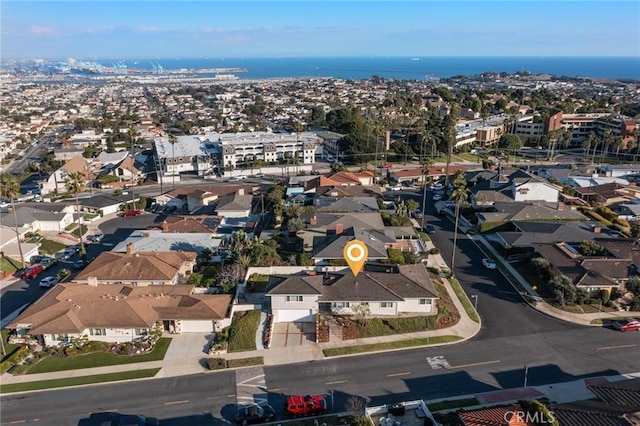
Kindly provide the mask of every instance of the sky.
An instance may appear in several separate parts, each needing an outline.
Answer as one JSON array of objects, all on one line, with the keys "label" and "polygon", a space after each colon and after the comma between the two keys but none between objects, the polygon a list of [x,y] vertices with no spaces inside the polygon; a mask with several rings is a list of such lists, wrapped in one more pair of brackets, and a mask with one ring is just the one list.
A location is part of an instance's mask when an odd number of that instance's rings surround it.
[{"label": "sky", "polygon": [[275,57],[410,56],[640,56],[640,1],[555,1],[549,0],[527,1],[358,1],[176,1],[55,1],[1,0],[0,54],[3,60],[11,58],[55,58],[102,59]]}]

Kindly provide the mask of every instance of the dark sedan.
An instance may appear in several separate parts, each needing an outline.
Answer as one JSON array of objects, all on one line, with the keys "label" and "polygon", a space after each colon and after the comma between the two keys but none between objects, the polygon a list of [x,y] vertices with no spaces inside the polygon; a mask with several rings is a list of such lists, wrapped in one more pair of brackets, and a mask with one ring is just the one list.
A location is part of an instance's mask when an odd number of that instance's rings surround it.
[{"label": "dark sedan", "polygon": [[256,405],[250,405],[239,408],[236,414],[235,419],[238,424],[245,425],[264,423],[273,421],[275,418],[275,410],[269,405],[262,406]]}]

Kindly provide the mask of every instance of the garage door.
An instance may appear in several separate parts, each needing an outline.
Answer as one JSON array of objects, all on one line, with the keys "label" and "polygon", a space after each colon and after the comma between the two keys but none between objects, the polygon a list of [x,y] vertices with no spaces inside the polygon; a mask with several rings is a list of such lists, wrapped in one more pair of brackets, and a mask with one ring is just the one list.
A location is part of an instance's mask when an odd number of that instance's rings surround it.
[{"label": "garage door", "polygon": [[308,309],[306,310],[277,310],[275,322],[292,322],[296,321],[301,322],[314,322],[315,318],[313,310]]},{"label": "garage door", "polygon": [[182,320],[181,323],[181,332],[214,332],[214,320]]}]

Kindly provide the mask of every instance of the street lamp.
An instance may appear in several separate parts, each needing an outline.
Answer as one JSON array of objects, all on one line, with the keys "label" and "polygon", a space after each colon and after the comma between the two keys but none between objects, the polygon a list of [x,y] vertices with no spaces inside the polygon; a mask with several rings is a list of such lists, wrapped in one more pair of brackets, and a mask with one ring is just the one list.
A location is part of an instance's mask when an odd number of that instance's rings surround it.
[{"label": "street lamp", "polygon": [[478,311],[477,310],[478,296],[477,294],[472,294],[471,297],[474,301],[474,310]]}]

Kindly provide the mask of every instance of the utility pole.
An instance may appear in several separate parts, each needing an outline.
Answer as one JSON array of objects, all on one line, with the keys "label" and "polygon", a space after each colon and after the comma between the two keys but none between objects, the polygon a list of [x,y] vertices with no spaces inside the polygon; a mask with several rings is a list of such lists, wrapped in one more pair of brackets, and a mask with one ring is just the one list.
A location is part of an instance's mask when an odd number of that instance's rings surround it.
[{"label": "utility pole", "polygon": [[524,384],[525,389],[527,387],[528,377],[528,366],[525,365],[524,367],[525,367]]}]

